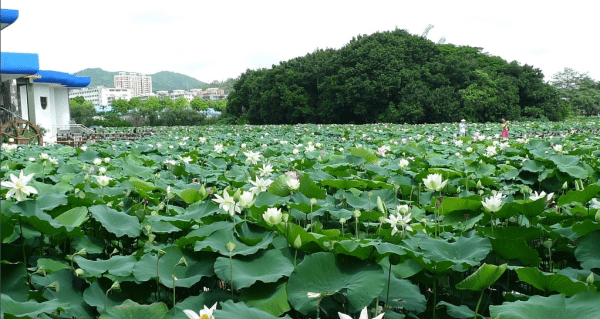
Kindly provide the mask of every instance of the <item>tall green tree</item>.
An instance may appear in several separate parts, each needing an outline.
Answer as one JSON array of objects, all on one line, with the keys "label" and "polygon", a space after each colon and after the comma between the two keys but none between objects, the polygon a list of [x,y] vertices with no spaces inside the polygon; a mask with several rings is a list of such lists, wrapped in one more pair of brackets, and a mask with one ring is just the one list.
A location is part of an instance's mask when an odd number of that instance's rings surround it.
[{"label": "tall green tree", "polygon": [[190,103],[185,97],[180,97],[175,101],[174,106],[175,108],[182,109],[188,107],[189,107]]},{"label": "tall green tree", "polygon": [[123,114],[127,113],[130,108],[129,102],[127,100],[121,99],[116,99],[118,100],[114,100],[111,105],[113,110],[118,113],[122,113]]}]

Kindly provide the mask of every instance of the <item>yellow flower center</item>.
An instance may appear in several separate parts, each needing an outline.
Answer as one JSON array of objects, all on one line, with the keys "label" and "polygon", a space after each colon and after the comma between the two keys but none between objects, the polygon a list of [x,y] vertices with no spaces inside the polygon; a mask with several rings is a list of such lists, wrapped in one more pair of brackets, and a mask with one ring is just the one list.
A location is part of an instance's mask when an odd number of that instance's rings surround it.
[{"label": "yellow flower center", "polygon": [[207,314],[203,314],[200,318],[201,319],[210,319],[210,318]]}]

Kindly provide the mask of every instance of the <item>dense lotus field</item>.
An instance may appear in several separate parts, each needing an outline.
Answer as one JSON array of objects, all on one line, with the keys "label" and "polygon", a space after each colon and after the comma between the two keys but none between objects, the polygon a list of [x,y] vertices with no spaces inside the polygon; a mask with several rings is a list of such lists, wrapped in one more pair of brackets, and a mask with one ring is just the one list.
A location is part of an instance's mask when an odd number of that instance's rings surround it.
[{"label": "dense lotus field", "polygon": [[499,138],[500,124],[469,124],[467,137],[456,136],[458,124],[418,125],[361,125],[233,126],[154,128],[156,135],[137,141],[102,142],[76,149],[66,146],[2,146],[1,161],[1,310],[4,318],[242,318],[477,318],[600,318],[600,136],[598,119],[579,119],[560,123],[516,122],[507,141]]}]

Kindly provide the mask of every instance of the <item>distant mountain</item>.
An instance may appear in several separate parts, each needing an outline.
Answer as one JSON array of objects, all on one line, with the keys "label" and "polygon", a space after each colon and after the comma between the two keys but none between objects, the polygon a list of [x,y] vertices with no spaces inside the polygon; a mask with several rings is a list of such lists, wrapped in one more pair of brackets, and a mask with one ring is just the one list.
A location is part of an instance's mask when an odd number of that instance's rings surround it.
[{"label": "distant mountain", "polygon": [[[204,87],[206,83],[189,76],[183,74],[167,71],[162,71],[155,74],[146,74],[152,76],[152,81],[153,91],[164,90],[170,91],[178,89],[187,89],[200,88]],[[91,84],[87,87],[92,87],[104,85],[108,87],[113,87],[113,76],[118,74],[118,72],[112,72],[103,70],[99,68],[90,68],[74,73],[79,76],[87,76],[91,77]],[[125,71],[129,73],[131,71]]]}]

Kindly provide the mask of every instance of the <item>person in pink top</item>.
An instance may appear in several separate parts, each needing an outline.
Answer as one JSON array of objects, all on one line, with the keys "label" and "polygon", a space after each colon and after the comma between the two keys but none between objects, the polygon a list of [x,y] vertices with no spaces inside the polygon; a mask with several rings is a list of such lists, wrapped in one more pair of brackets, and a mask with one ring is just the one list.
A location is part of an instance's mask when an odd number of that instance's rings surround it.
[{"label": "person in pink top", "polygon": [[505,120],[503,117],[502,122],[502,135],[501,135],[503,139],[507,139],[509,135],[510,127],[510,122]]}]

